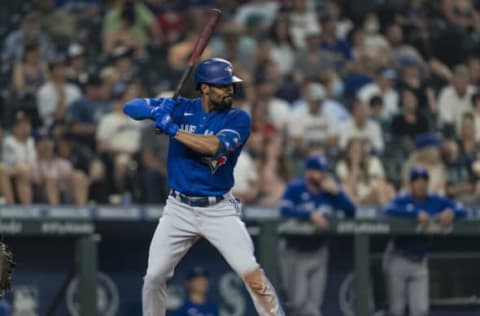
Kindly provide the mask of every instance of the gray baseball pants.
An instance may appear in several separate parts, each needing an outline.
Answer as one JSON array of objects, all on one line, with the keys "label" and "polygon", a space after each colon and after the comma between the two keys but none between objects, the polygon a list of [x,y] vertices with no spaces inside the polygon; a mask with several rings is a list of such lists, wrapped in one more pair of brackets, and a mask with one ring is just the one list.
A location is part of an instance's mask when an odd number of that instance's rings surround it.
[{"label": "gray baseball pants", "polygon": [[[240,218],[240,209],[237,201],[230,195],[226,195],[225,199],[214,205],[205,207],[192,207],[169,196],[162,216],[157,227],[150,245],[147,271],[145,276],[142,294],[143,316],[164,316],[166,312],[166,284],[168,279],[172,277],[177,264],[195,242],[201,237],[205,237],[222,255],[235,272],[240,276],[245,283],[260,316],[285,316],[274,289],[259,267],[255,257],[253,243],[243,222]],[[252,270],[257,272],[252,274]]]},{"label": "gray baseball pants", "polygon": [[283,258],[282,277],[284,283],[284,287],[294,314],[300,316],[322,316],[321,310],[327,279],[327,273],[329,253],[328,246],[324,245],[323,247],[311,252],[300,251],[286,247],[280,249]]},{"label": "gray baseball pants", "polygon": [[392,252],[386,255],[384,265],[386,276],[386,284],[388,292],[389,310],[391,316],[404,316],[408,305],[410,316],[427,316],[429,312],[429,275],[427,259],[417,262],[412,261],[400,254]]}]

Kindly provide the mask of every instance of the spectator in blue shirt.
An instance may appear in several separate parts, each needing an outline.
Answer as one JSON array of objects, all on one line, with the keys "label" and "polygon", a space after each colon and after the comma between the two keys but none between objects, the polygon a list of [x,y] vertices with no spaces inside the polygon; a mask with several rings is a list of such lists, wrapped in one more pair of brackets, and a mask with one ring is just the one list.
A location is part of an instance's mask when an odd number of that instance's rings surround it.
[{"label": "spectator in blue shirt", "polygon": [[188,273],[186,285],[187,293],[187,298],[181,307],[175,311],[174,316],[219,316],[219,311],[217,305],[208,301],[207,294],[209,286],[208,271],[201,267],[195,267]]},{"label": "spectator in blue shirt", "polygon": [[[296,236],[290,235],[285,237],[282,257],[284,285],[291,308],[291,315],[299,315],[320,316],[324,290],[325,290],[328,258],[328,246],[325,238],[314,236]],[[328,231],[328,218],[333,215],[353,217],[356,209],[351,200],[336,182],[327,174],[328,166],[326,159],[323,155],[314,155],[306,158],[304,179],[294,180],[288,184],[280,204],[280,210],[283,218],[295,218],[309,220],[321,231]]]},{"label": "spectator in blue shirt", "polygon": [[84,97],[72,103],[68,111],[68,120],[71,124],[71,131],[74,137],[75,141],[87,146],[94,151],[95,147],[95,135],[97,126],[102,116],[111,110],[111,105],[106,102],[102,79],[95,75],[91,75],[87,80],[85,84],[85,93]]},{"label": "spectator in blue shirt", "polygon": [[[419,236],[408,236],[394,237],[387,247],[384,264],[389,298],[389,315],[396,316],[403,316],[408,305],[411,316],[427,316],[429,311],[429,289],[427,255],[430,248],[430,241],[427,236],[421,235]],[[385,215],[408,218],[416,218],[420,227],[425,230],[433,221],[438,221],[441,227],[445,229],[451,226],[454,218],[464,217],[467,213],[461,204],[437,194],[428,193],[429,170],[419,166],[413,166],[409,171],[410,187],[410,192],[396,197],[385,209]]]},{"label": "spectator in blue shirt", "polygon": [[322,26],[322,38],[320,44],[321,49],[328,51],[334,54],[336,63],[337,69],[345,67],[346,63],[352,59],[352,55],[351,48],[348,42],[344,40],[338,38],[336,33],[337,27],[337,21],[335,17],[329,15],[325,15],[325,16],[321,18]]}]

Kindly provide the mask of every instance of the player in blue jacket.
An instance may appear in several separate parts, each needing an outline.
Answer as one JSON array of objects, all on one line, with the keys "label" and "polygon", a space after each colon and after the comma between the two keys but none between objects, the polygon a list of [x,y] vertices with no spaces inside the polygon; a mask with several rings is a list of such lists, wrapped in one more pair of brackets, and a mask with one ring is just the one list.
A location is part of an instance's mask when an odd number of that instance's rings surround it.
[{"label": "player in blue jacket", "polygon": [[187,293],[186,299],[182,306],[175,311],[174,316],[219,316],[219,311],[218,306],[213,303],[208,301],[207,296],[209,285],[209,273],[204,268],[197,266],[192,269],[187,275],[186,285]]},{"label": "player in blue jacket", "polygon": [[[384,267],[386,275],[390,316],[403,316],[408,305],[410,316],[426,316],[429,312],[429,286],[427,256],[430,246],[430,237],[424,236],[408,236],[394,237],[387,247],[384,259]],[[410,192],[396,197],[384,210],[386,215],[398,217],[416,218],[421,228],[426,229],[433,221],[437,221],[445,229],[451,226],[454,218],[465,217],[466,211],[461,204],[437,194],[428,194],[429,171],[425,168],[420,166],[413,166],[410,171]]]},{"label": "player in blue jacket", "polygon": [[205,237],[212,245],[216,247],[233,269],[245,282],[259,314],[269,316],[284,315],[275,291],[257,262],[254,253],[253,243],[240,216],[240,205],[230,192],[234,182],[233,170],[240,152],[249,136],[251,123],[249,116],[246,112],[232,107],[235,84],[242,80],[234,76],[231,63],[221,58],[213,58],[200,62],[195,71],[195,84],[201,95],[198,99],[181,98],[135,99],[124,105],[124,113],[135,119],[153,119],[155,127],[170,136],[167,164],[168,182],[171,188],[171,192],[150,245],[148,265],[143,288],[143,316],[164,316],[166,311],[166,282],[173,274],[175,267],[191,246],[201,237]]},{"label": "player in blue jacket", "polygon": [[[326,277],[328,262],[328,246],[325,238],[306,236],[295,236],[289,235],[284,238],[282,261],[282,265],[284,285],[292,311],[291,315],[302,315],[317,316],[321,315],[321,309],[326,281]],[[304,179],[291,181],[288,185],[280,203],[280,210],[284,218],[295,218],[309,220],[321,231],[328,231],[328,218],[332,216],[343,217],[353,217],[355,213],[355,207],[351,200],[336,182],[327,175],[328,165],[324,155],[314,155],[307,158],[305,165]]]}]

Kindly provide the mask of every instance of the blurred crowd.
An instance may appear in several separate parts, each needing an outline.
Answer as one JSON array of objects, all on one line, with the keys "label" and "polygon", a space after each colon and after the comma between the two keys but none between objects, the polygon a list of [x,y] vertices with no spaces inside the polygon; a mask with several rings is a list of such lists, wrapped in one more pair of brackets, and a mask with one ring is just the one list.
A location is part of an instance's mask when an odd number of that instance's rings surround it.
[{"label": "blurred crowd", "polygon": [[[123,103],[135,97],[167,96],[172,93],[186,65],[199,31],[208,17],[207,10],[215,6],[223,10],[223,18],[202,57],[223,57],[233,62],[235,73],[245,81],[236,90],[235,106],[250,112],[253,132],[238,162],[234,192],[245,203],[276,208],[289,180],[301,176],[304,158],[313,153],[322,153],[329,158],[332,173],[357,205],[383,205],[408,186],[408,171],[412,165],[422,165],[430,171],[429,190],[468,203],[478,202],[480,197],[480,32],[479,0],[390,0],[258,0],[244,1],[222,0],[110,0],[25,0],[6,3],[0,17],[1,64],[0,75],[0,195],[4,204],[33,203],[85,205],[91,203],[162,203],[168,193],[165,164],[168,139],[155,133],[151,125],[131,121],[122,112]],[[181,94],[188,97],[198,96],[190,82]]]}]

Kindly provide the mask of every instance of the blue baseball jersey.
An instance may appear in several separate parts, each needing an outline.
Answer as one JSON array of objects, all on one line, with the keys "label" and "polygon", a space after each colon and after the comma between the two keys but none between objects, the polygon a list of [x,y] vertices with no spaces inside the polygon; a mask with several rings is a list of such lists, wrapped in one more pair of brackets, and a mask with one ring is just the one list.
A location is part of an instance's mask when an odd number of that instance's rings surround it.
[{"label": "blue baseball jersey", "polygon": [[[454,214],[456,218],[466,217],[466,211],[462,204],[460,203],[437,194],[430,194],[422,201],[416,201],[410,193],[408,194],[402,194],[398,196],[384,208],[384,213],[389,216],[412,218],[417,218],[419,212],[423,211],[434,217],[445,210],[450,209]],[[413,259],[422,259],[427,253],[431,246],[430,238],[426,236],[404,236],[394,238],[395,248],[403,252],[404,255]]]},{"label": "blue baseball jersey", "polygon": [[218,308],[215,304],[211,303],[198,304],[194,303],[187,299],[187,300],[179,309],[175,311],[174,316],[219,316]]},{"label": "blue baseball jersey", "polygon": [[[289,182],[280,203],[280,210],[283,217],[288,218],[308,219],[312,212],[319,212],[326,217],[330,217],[335,213],[341,217],[345,216],[350,217],[354,216],[355,210],[355,206],[345,192],[341,190],[335,195],[327,192],[313,193],[309,191],[304,180],[294,180]],[[296,249],[298,251],[310,252],[315,251],[323,247],[327,239],[316,236],[290,235],[285,238],[288,248]]]},{"label": "blue baseball jersey", "polygon": [[284,194],[280,203],[280,210],[283,217],[309,218],[311,212],[319,212],[328,217],[334,214],[334,212],[338,212],[342,215],[348,217],[353,217],[355,213],[355,205],[344,191],[340,189],[338,194],[334,195],[327,192],[313,193],[309,191],[304,180],[293,180],[288,184]]},{"label": "blue baseball jersey", "polygon": [[[233,186],[234,182],[233,171],[239,155],[250,134],[251,123],[249,115],[245,111],[234,108],[223,111],[214,111],[207,113],[203,110],[200,98],[194,99],[178,98],[176,106],[171,114],[172,121],[180,126],[181,130],[195,134],[206,135],[216,135],[220,141],[220,151],[214,158],[194,151],[174,138],[170,138],[170,141],[167,160],[168,182],[171,188],[188,195],[195,196],[216,196],[226,194]],[[162,99],[154,99],[152,105],[159,104]]]},{"label": "blue baseball jersey", "polygon": [[422,201],[415,200],[411,194],[408,193],[399,195],[384,208],[385,214],[390,216],[409,217],[417,217],[419,212],[422,211],[427,212],[430,216],[434,216],[447,209],[451,209],[454,213],[456,217],[462,217],[466,216],[466,211],[462,204],[453,200],[437,194],[430,194]]}]

